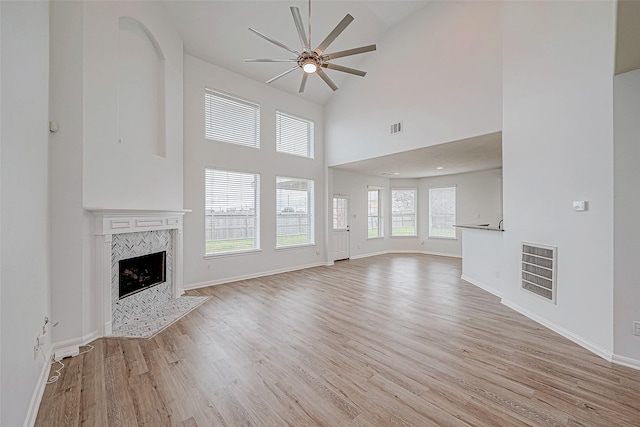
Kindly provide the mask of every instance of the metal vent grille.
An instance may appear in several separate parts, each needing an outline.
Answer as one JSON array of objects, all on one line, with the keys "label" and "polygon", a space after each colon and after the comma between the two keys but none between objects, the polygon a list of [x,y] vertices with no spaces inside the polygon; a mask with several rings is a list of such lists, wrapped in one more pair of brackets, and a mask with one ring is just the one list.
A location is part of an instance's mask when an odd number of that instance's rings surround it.
[{"label": "metal vent grille", "polygon": [[556,260],[557,248],[543,245],[522,242],[522,255],[521,259],[522,265],[522,289],[530,292],[554,303],[556,302]]},{"label": "metal vent grille", "polygon": [[401,133],[403,130],[403,123],[401,120],[400,122],[390,125],[390,134],[393,135],[399,133]]}]

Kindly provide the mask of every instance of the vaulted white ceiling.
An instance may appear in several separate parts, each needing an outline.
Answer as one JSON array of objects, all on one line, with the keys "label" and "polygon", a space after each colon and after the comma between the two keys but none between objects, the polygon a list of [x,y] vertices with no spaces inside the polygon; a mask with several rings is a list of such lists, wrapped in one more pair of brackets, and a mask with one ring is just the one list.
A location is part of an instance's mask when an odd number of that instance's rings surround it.
[{"label": "vaulted white ceiling", "polygon": [[[293,54],[259,37],[247,29],[251,27],[295,50],[302,49],[289,6],[299,7],[307,31],[308,0],[242,0],[202,1],[168,0],[163,3],[183,40],[186,53],[251,79],[264,82],[293,67],[290,63],[245,63],[244,58],[268,58],[291,59]],[[385,55],[380,44],[386,33],[405,23],[409,17],[428,5],[432,0],[313,0],[311,4],[312,24],[312,48],[316,47],[347,13],[356,18],[329,47],[327,53],[377,43],[378,51],[331,61],[338,64],[370,71],[360,64],[366,55]],[[477,171],[498,168],[502,166],[501,145],[501,133],[492,134],[339,166],[343,169],[370,175],[381,175],[393,178],[411,178]],[[334,93],[317,75],[309,76],[304,94],[298,94],[302,71],[297,70],[270,84],[274,87],[320,104],[326,104]],[[325,70],[339,88],[344,88],[361,77],[330,70]],[[421,42],[416,41],[416,50]],[[398,64],[399,69],[407,64]],[[438,171],[437,166],[445,166]]]},{"label": "vaulted white ceiling", "polygon": [[[308,2],[299,0],[263,1],[164,1],[167,11],[174,21],[178,31],[183,39],[185,52],[236,73],[263,82],[293,67],[290,63],[245,63],[244,58],[270,58],[289,59],[295,56],[286,50],[272,44],[249,31],[249,26],[296,50],[300,50],[300,43],[289,6],[299,7],[306,30],[308,13]],[[313,0],[311,4],[312,20],[312,47],[316,47],[347,13],[351,14],[355,19],[329,47],[326,52],[337,51],[377,43],[384,37],[385,33],[415,12],[429,4],[427,0],[414,1],[408,0],[355,0],[349,1]],[[334,92],[316,75],[309,77],[303,97],[316,103],[325,104]],[[298,95],[302,71],[297,70],[270,84],[280,89]],[[325,70],[340,89],[359,77],[331,70]],[[364,55],[376,55],[376,51],[333,61],[338,64],[356,68]]]}]

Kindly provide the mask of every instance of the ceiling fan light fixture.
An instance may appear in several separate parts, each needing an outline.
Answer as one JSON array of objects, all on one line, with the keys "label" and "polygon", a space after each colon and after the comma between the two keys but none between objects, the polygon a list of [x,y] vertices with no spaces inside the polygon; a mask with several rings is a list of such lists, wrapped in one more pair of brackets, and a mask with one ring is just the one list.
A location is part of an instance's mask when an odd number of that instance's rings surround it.
[{"label": "ceiling fan light fixture", "polygon": [[311,74],[316,72],[318,68],[318,66],[315,60],[311,58],[307,58],[307,59],[303,61],[302,66],[303,71],[306,73]]}]

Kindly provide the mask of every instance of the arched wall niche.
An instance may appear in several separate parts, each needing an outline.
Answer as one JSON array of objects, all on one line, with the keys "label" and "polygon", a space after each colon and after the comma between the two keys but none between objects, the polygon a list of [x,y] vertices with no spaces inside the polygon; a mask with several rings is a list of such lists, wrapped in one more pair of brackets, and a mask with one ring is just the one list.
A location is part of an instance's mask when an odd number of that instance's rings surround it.
[{"label": "arched wall niche", "polygon": [[118,38],[118,133],[119,142],[126,145],[136,152],[166,157],[166,97],[165,55],[156,39],[146,26],[136,19],[128,16],[123,16],[119,18]]}]

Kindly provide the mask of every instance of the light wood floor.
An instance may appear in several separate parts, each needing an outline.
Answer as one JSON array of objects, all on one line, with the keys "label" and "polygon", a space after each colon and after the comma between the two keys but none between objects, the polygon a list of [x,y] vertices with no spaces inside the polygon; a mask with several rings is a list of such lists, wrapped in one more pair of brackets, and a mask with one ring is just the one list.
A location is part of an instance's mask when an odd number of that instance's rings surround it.
[{"label": "light wood floor", "polygon": [[211,296],[210,300],[151,340],[99,339],[91,352],[68,360],[59,382],[46,386],[36,426],[84,425],[89,426],[313,426],[462,426],[640,426],[640,371],[613,365],[500,304],[497,298],[461,280],[460,260],[419,255],[386,255],[202,289],[188,294]]}]

